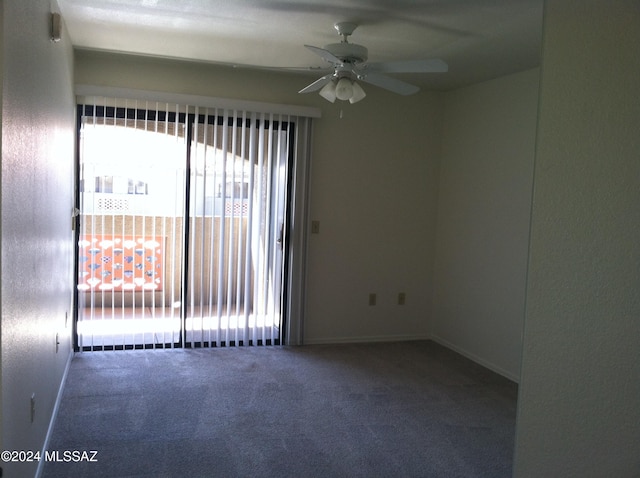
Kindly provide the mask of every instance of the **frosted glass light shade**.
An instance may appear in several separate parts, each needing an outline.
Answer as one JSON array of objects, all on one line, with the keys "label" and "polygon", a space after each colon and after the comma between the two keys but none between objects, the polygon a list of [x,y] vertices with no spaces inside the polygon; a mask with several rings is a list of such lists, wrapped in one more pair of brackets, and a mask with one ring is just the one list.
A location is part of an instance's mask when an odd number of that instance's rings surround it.
[{"label": "frosted glass light shade", "polygon": [[334,103],[336,99],[336,84],[332,81],[328,83],[320,90],[319,95],[321,96],[332,103]]},{"label": "frosted glass light shade", "polygon": [[366,94],[362,88],[358,83],[354,81],[352,85],[353,93],[349,101],[352,104],[357,102],[365,98]]},{"label": "frosted glass light shade", "polygon": [[344,101],[348,100],[352,97],[353,93],[353,87],[352,83],[350,79],[345,77],[340,79],[337,84],[335,89],[335,93],[337,98]]}]

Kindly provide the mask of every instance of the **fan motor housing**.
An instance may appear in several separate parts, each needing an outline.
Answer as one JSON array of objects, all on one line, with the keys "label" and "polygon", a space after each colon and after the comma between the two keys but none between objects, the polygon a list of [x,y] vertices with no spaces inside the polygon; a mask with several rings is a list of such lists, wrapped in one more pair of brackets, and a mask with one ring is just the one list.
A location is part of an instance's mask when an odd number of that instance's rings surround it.
[{"label": "fan motor housing", "polygon": [[346,63],[362,63],[366,61],[368,57],[368,51],[366,47],[356,44],[344,42],[337,43],[326,45],[325,49],[341,60]]}]

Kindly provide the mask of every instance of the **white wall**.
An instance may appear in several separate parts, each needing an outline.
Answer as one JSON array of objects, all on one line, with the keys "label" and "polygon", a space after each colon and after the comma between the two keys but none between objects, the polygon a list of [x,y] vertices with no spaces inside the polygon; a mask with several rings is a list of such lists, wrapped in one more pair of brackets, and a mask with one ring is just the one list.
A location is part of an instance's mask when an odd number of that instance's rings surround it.
[{"label": "white wall", "polygon": [[640,94],[640,4],[635,0],[554,0],[546,3],[541,84],[541,99],[535,171],[530,260],[514,473],[517,478],[546,476],[579,477],[640,477]]},{"label": "white wall", "polygon": [[516,381],[519,375],[524,306],[533,165],[537,113],[539,69],[535,69],[449,92],[445,97],[442,156],[439,179],[437,238],[435,257],[434,296],[432,332],[434,339]]},{"label": "white wall", "polygon": [[[59,388],[71,351],[71,315],[65,328],[65,313],[71,313],[73,249],[71,225],[75,123],[72,87],[73,55],[70,43],[66,36],[58,44],[49,40],[50,0],[3,0],[2,69],[3,73],[2,108],[2,170],[1,231],[2,253],[1,276],[1,330],[2,450],[39,450],[43,445]],[[33,476],[38,465],[34,463],[2,463],[5,477]],[[35,421],[30,420],[30,398],[34,392],[36,403]],[[56,354],[55,334],[60,333],[60,347]]]},{"label": "white wall", "polygon": [[[408,97],[397,96],[370,86],[365,86],[368,96],[356,105],[340,102],[331,105],[316,94],[298,95],[298,91],[313,80],[302,76],[263,72],[249,74],[244,70],[219,68],[211,65],[81,51],[76,54],[76,79],[77,83],[313,106],[321,108],[323,117],[315,122],[314,129],[310,208],[312,218],[320,221],[320,234],[311,236],[309,241],[307,303],[304,337],[306,343],[419,338],[427,337],[431,294],[432,259],[435,225],[436,177],[440,143],[441,94],[423,93]],[[378,293],[378,306],[368,306],[369,292]],[[407,294],[406,306],[395,305],[399,291]]]}]

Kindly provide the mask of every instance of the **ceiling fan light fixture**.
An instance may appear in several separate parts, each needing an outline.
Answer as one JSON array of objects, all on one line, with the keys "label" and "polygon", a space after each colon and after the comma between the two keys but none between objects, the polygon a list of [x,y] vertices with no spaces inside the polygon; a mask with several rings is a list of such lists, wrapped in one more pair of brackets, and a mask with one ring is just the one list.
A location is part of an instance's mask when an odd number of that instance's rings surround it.
[{"label": "ceiling fan light fixture", "polygon": [[353,84],[351,80],[347,76],[339,79],[335,87],[335,94],[338,99],[345,101],[351,99],[353,95],[354,91]]},{"label": "ceiling fan light fixture", "polygon": [[298,92],[307,93],[321,90],[320,95],[332,103],[337,99],[348,101],[352,104],[360,101],[367,95],[355,80],[367,83],[403,96],[413,94],[419,91],[419,87],[386,75],[384,73],[442,73],[448,71],[448,66],[443,60],[435,59],[378,62],[374,63],[367,63],[368,57],[368,49],[363,46],[348,42],[348,38],[359,25],[349,22],[341,22],[334,25],[339,35],[343,37],[342,42],[326,45],[324,49],[305,44],[305,47],[332,65],[334,73],[323,76]]},{"label": "ceiling fan light fixture", "polygon": [[353,104],[365,98],[366,94],[362,88],[358,83],[354,81],[352,85],[353,91],[351,98],[349,98],[349,103]]},{"label": "ceiling fan light fixture", "polygon": [[336,99],[336,85],[333,80],[329,82],[320,90],[319,95],[326,99],[328,101],[332,103],[334,103]]}]

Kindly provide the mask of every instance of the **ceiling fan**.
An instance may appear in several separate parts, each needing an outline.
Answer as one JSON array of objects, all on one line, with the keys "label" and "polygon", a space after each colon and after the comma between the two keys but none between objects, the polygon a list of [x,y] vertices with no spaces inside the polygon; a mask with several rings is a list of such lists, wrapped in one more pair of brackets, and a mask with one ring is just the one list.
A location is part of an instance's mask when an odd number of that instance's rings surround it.
[{"label": "ceiling fan", "polygon": [[401,95],[409,95],[419,91],[419,87],[388,76],[383,73],[436,73],[448,71],[448,66],[444,61],[437,59],[367,63],[368,51],[364,46],[348,42],[348,37],[357,29],[357,24],[349,22],[341,22],[334,25],[338,33],[343,38],[341,42],[327,45],[323,48],[307,45],[305,47],[333,65],[333,72],[318,79],[298,92],[305,93],[319,91],[320,96],[333,103],[337,99],[355,104],[367,95],[356,80],[368,83]]}]

